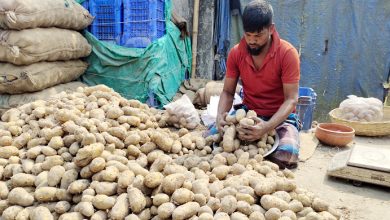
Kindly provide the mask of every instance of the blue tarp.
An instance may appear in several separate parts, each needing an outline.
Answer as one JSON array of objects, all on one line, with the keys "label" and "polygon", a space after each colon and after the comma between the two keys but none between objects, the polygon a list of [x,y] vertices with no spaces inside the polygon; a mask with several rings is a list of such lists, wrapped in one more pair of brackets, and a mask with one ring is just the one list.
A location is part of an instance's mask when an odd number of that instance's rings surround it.
[{"label": "blue tarp", "polygon": [[[274,7],[274,21],[280,36],[294,45],[301,54],[301,86],[311,87],[318,93],[316,111],[315,116],[319,119],[324,119],[329,111],[335,107],[350,94],[367,97],[372,96],[382,100],[386,94],[382,83],[389,81],[390,63],[390,1],[386,0],[330,0],[326,1],[306,0],[269,0]],[[242,11],[249,0],[241,0]]]},{"label": "blue tarp", "polygon": [[213,42],[216,48],[216,59],[215,57],[216,63],[216,67],[215,69],[216,73],[214,79],[219,80],[223,79],[226,68],[227,55],[228,55],[230,43],[230,1],[222,0],[216,0],[216,20],[214,32],[214,38]]}]

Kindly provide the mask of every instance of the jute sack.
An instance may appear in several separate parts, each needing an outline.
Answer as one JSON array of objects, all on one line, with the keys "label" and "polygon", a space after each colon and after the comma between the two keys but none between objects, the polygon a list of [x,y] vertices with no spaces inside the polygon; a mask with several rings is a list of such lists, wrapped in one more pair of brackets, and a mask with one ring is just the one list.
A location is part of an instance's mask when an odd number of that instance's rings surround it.
[{"label": "jute sack", "polygon": [[56,27],[65,29],[82,30],[91,24],[93,20],[93,16],[79,4],[73,0],[0,0],[0,28],[5,29],[11,29],[18,30],[35,28],[40,27]]},{"label": "jute sack", "polygon": [[91,51],[91,47],[83,36],[78,32],[64,29],[52,28],[38,28],[36,29],[28,29],[19,31],[9,30],[0,30],[0,61],[12,63],[18,65],[25,65],[43,61],[63,61],[76,59],[88,56]]},{"label": "jute sack", "polygon": [[17,66],[7,63],[0,63],[0,93],[14,94],[39,91],[62,83],[66,83],[74,80],[84,73],[88,65],[87,63],[79,60],[74,60],[72,61],[42,62],[33,64],[26,66]]},{"label": "jute sack", "polygon": [[[219,81],[211,81],[206,84],[205,88],[202,88],[197,91],[195,95],[194,102],[194,104],[196,104],[200,106],[208,106],[206,105],[210,103],[210,100],[211,96],[220,96],[223,90],[224,84],[223,82]],[[240,89],[241,91],[241,86],[239,85],[237,85],[236,89],[236,93],[239,93]]]},{"label": "jute sack", "polygon": [[54,96],[62,92],[73,91],[77,91],[75,90],[79,87],[85,87],[86,85],[80,82],[76,81],[72,82],[71,82],[64,84],[60,84],[46,89],[38,92],[19,94],[13,95],[5,94],[1,94],[0,97],[0,116],[6,111],[9,109],[18,107],[28,103],[33,102],[37,100],[48,100],[52,98]]}]

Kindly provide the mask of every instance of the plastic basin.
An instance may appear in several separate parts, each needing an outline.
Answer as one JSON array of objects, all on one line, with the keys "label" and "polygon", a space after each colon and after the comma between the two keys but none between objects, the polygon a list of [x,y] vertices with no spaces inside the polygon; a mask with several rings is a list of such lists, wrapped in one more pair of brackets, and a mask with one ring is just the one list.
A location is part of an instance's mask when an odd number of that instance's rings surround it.
[{"label": "plastic basin", "polygon": [[317,126],[315,134],[318,139],[318,140],[327,145],[333,146],[337,146],[342,147],[353,141],[355,134],[355,130],[352,128],[348,126],[340,124],[332,123],[321,123]]}]

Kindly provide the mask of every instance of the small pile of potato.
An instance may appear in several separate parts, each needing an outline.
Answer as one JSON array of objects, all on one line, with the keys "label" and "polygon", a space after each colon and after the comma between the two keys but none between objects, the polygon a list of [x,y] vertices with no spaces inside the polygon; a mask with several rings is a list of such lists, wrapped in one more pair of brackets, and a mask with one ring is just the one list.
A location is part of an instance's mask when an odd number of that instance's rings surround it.
[{"label": "small pile of potato", "polygon": [[236,131],[236,127],[241,125],[245,125],[250,126],[255,124],[253,118],[257,117],[256,111],[250,110],[246,112],[242,109],[237,110],[235,115],[227,115],[225,119],[228,124],[224,128],[222,139],[219,134],[213,135],[205,139],[207,144],[214,143],[220,143],[224,151],[229,153],[241,149],[250,153],[251,157],[253,157],[258,154],[263,155],[267,153],[273,146],[275,142],[276,137],[276,133],[275,129],[264,135],[260,140],[250,143],[243,141],[238,138],[238,131]]},{"label": "small pile of potato", "polygon": [[183,128],[176,133],[166,128],[159,128],[155,110],[135,100],[126,100],[105,86],[81,88],[70,94],[62,93],[51,101],[36,101],[8,111],[3,116],[0,125],[0,207],[1,220],[19,219],[44,220],[48,219],[75,220],[88,218],[93,220],[114,219],[143,219],[249,219],[284,220],[339,219],[340,215],[325,202],[306,191],[297,187],[293,180],[294,176],[290,170],[280,171],[277,165],[264,160],[261,154],[253,155],[241,149],[231,152],[225,152],[223,148],[219,147],[212,150],[204,138]]}]

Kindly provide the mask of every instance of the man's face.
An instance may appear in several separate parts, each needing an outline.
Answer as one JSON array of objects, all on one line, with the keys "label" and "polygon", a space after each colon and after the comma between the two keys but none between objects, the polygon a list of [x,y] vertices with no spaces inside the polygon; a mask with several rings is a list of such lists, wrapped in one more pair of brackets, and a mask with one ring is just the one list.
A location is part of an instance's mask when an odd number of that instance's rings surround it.
[{"label": "man's face", "polygon": [[252,33],[253,32],[245,32],[244,37],[246,41],[248,50],[251,55],[256,56],[260,54],[263,50],[267,44],[267,43],[271,36],[273,28],[273,24],[269,27],[265,28],[261,31]]}]

